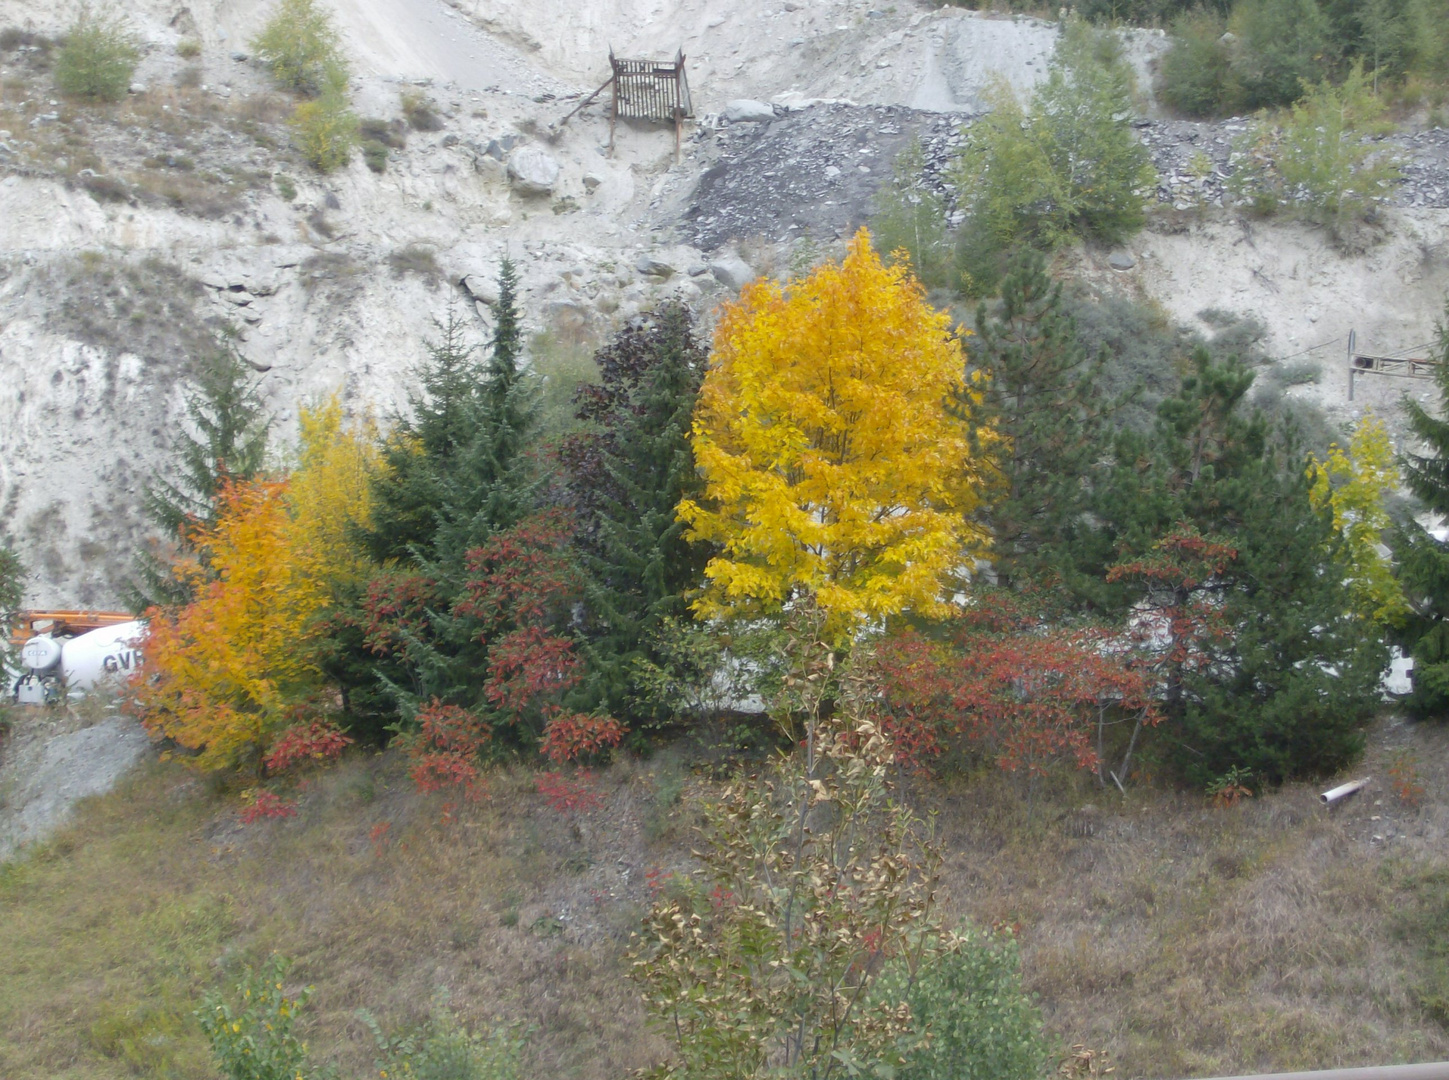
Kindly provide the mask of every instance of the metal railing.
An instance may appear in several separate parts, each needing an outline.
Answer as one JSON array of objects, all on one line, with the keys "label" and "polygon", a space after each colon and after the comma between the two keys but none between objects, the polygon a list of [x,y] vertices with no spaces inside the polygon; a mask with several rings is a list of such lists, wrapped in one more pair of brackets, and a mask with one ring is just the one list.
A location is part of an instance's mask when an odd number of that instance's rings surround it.
[{"label": "metal railing", "polygon": [[1213,1078],[1209,1080],[1449,1080],[1449,1061],[1390,1066],[1377,1066],[1285,1073],[1259,1074],[1248,1076]]}]

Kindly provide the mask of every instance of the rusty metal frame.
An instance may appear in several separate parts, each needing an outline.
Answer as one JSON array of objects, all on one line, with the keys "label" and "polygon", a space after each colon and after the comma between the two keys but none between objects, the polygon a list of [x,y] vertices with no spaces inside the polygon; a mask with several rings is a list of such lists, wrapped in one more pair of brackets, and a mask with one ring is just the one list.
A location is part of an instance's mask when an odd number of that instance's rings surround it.
[{"label": "rusty metal frame", "polygon": [[612,87],[609,148],[612,153],[615,142],[615,129],[618,118],[674,123],[676,138],[676,160],[681,155],[683,120],[693,116],[692,102],[685,70],[685,55],[680,50],[673,61],[662,61],[619,58],[610,48],[610,58],[612,74],[608,84]]},{"label": "rusty metal frame", "polygon": [[1356,331],[1350,331],[1348,342],[1348,400],[1354,401],[1355,376],[1368,374],[1402,378],[1433,379],[1439,366],[1439,361],[1424,358],[1367,355],[1358,353],[1356,346]]}]

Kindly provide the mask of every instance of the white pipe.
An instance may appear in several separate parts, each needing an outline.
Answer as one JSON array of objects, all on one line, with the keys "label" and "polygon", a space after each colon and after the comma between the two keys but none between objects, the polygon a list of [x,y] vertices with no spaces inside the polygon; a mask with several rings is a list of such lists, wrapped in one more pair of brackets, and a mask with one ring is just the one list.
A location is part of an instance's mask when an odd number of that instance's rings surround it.
[{"label": "white pipe", "polygon": [[1364,779],[1348,782],[1321,794],[1320,798],[1323,804],[1331,806],[1345,798],[1354,794],[1361,790],[1369,784],[1371,778]]}]

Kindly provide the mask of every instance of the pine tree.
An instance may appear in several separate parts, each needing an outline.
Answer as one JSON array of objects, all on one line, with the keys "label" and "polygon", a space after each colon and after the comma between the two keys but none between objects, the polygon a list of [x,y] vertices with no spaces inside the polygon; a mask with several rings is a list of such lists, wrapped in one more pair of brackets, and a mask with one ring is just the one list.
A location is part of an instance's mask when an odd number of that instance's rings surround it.
[{"label": "pine tree", "polygon": [[[1449,713],[1449,543],[1440,540],[1414,521],[1403,527],[1398,549],[1405,592],[1412,608],[1403,635],[1403,643],[1414,659],[1413,690],[1407,704],[1417,714],[1443,716]],[[1411,492],[1423,502],[1427,510],[1441,518],[1449,518],[1449,420],[1438,418],[1411,399],[1406,402],[1410,424],[1418,441],[1426,447],[1426,453],[1405,455],[1404,478]],[[1449,304],[1443,321],[1438,325],[1435,376],[1439,392],[1439,412],[1449,411]]]},{"label": "pine tree", "polygon": [[968,397],[957,394],[954,409],[970,423],[975,437],[984,431],[1000,438],[998,453],[985,456],[996,465],[996,495],[985,511],[994,539],[991,557],[1003,585],[1019,575],[1050,569],[1065,571],[1065,551],[1079,532],[1089,493],[1090,475],[1107,447],[1106,420],[1117,403],[1103,402],[1098,385],[1106,360],[1105,351],[1093,358],[1078,339],[1074,320],[1064,309],[1061,284],[1048,277],[1043,256],[1030,251],[1020,258],[1002,284],[1000,309],[989,317],[985,303],[977,308],[977,339],[970,356],[986,380],[981,406],[972,406]]},{"label": "pine tree", "polygon": [[[171,479],[157,474],[146,487],[143,506],[147,517],[166,540],[187,548],[186,531],[194,526],[210,527],[216,524],[216,496],[228,482],[254,479],[264,467],[271,420],[258,393],[256,376],[233,348],[223,347],[199,363],[195,387],[185,395],[186,423],[177,446]],[[188,601],[192,591],[172,574],[170,561],[155,551],[145,551],[135,559],[127,599],[133,610],[141,611],[153,605],[172,606]]]},{"label": "pine tree", "polygon": [[581,519],[579,544],[591,579],[585,591],[589,617],[592,690],[599,703],[614,715],[646,709],[633,677],[638,659],[663,663],[654,642],[665,619],[686,615],[685,591],[699,582],[709,548],[686,543],[674,510],[682,498],[695,495],[701,488],[690,444],[692,414],[706,365],[706,351],[695,336],[692,316],[684,304],[669,302],[623,329],[596,357],[602,381],[580,391],[577,418],[597,425],[597,430],[574,436],[564,450]]}]

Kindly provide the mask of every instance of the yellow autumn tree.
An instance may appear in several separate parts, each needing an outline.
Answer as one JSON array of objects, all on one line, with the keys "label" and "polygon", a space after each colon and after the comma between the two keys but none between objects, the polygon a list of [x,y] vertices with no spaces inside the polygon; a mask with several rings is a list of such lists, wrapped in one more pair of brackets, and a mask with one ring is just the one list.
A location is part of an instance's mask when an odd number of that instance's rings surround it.
[{"label": "yellow autumn tree", "polygon": [[1334,527],[1343,539],[1342,557],[1349,593],[1356,615],[1383,625],[1399,625],[1410,610],[1381,537],[1392,524],[1384,499],[1401,482],[1388,430],[1372,413],[1355,425],[1347,450],[1333,443],[1325,461],[1314,460],[1310,467],[1312,501],[1316,508],[1331,510]]},{"label": "yellow autumn tree", "polygon": [[365,577],[366,563],[351,539],[357,527],[368,524],[369,476],[378,463],[371,427],[344,430],[341,406],[334,398],[313,409],[302,410],[298,469],[286,480],[232,484],[220,492],[215,526],[199,527],[189,539],[197,558],[177,570],[194,588],[194,600],[174,612],[150,611],[146,673],[137,680],[137,694],[149,728],[195,753],[192,763],[206,770],[260,762],[274,738],[316,699],[324,681],[312,646],[320,618],[341,590]]},{"label": "yellow autumn tree", "polygon": [[300,437],[297,469],[290,478],[288,501],[292,518],[289,543],[304,570],[323,581],[334,594],[365,582],[374,568],[355,538],[371,524],[373,476],[383,468],[376,425],[370,417],[348,428],[339,397],[335,394],[314,407],[302,409],[299,416]]},{"label": "yellow autumn tree", "polygon": [[839,264],[826,264],[784,287],[767,280],[754,283],[723,310],[693,423],[693,449],[705,490],[677,508],[691,539],[718,545],[719,552],[706,566],[707,585],[693,607],[704,618],[776,612],[795,594],[813,593],[833,634],[841,638],[865,622],[906,612],[938,617],[949,612],[948,579],[986,546],[987,536],[970,519],[984,484],[964,426],[944,408],[949,396],[962,387],[966,356],[946,314],[931,308],[906,268],[884,266],[862,228]]}]

